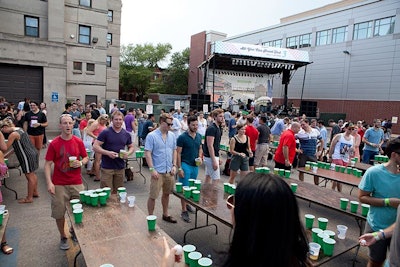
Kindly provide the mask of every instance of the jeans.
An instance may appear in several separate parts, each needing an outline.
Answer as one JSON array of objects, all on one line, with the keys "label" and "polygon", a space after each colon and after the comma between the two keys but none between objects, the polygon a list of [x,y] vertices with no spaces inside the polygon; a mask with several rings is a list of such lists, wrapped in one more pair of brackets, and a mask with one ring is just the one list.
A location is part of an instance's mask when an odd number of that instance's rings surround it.
[{"label": "jeans", "polygon": [[374,156],[379,154],[378,153],[377,151],[365,150],[363,152],[362,158],[362,162],[368,164],[372,164],[371,160],[374,159]]}]

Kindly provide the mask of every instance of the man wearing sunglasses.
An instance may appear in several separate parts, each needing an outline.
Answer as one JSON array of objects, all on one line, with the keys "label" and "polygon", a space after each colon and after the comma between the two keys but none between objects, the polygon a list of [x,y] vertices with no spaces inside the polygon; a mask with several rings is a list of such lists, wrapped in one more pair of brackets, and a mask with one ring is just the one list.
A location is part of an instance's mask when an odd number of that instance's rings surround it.
[{"label": "man wearing sunglasses", "polygon": [[145,155],[151,176],[150,192],[147,204],[149,215],[153,215],[155,206],[155,201],[158,197],[159,193],[162,188],[162,195],[161,199],[163,214],[162,219],[165,221],[176,224],[177,220],[168,214],[169,196],[174,188],[174,177],[177,169],[176,166],[177,160],[176,143],[176,139],[173,133],[169,132],[170,128],[171,128],[173,119],[171,115],[167,113],[160,114],[160,116],[158,128],[147,135],[145,145]]}]

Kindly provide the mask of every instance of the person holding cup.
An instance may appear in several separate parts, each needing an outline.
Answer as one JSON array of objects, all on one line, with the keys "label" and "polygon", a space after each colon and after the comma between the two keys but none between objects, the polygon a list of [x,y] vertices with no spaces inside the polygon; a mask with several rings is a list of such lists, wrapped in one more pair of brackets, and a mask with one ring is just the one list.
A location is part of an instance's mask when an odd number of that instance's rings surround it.
[{"label": "person holding cup", "polygon": [[[59,121],[59,126],[61,130],[61,134],[57,137],[49,144],[45,159],[44,171],[47,184],[47,189],[51,196],[51,216],[55,219],[60,235],[60,241],[59,248],[63,250],[69,249],[69,245],[67,241],[67,236],[65,232],[65,217],[66,207],[71,199],[79,199],[80,195],[79,192],[84,190],[81,173],[81,167],[89,161],[83,142],[80,138],[73,135],[73,130],[74,122],[71,115],[67,114],[61,114]],[[73,162],[69,162],[69,157],[77,157]],[[54,166],[53,174],[51,174],[52,163]],[[74,237],[72,228],[71,227],[70,231]]]},{"label": "person holding cup", "polygon": [[[196,116],[190,116],[187,120],[188,130],[183,133],[178,137],[177,142],[177,158],[178,176],[179,182],[181,182],[183,186],[189,186],[189,179],[197,179],[199,166],[199,163],[201,164],[202,150],[201,134],[197,133],[198,127],[198,121]],[[181,198],[181,202],[182,210],[181,217],[184,221],[189,223],[191,221],[188,213],[187,206],[188,206],[185,200]],[[201,161],[197,162],[196,159]]]},{"label": "person holding cup", "polygon": [[[22,204],[29,203],[33,203],[33,197],[39,197],[37,186],[38,186],[38,179],[35,172],[39,166],[39,157],[37,149],[33,145],[29,139],[28,134],[21,129],[15,126],[11,119],[7,118],[0,122],[0,127],[1,131],[0,136],[0,143],[1,149],[4,153],[12,147],[15,154],[20,164],[22,171],[25,175],[28,182],[28,189],[27,196],[17,201]],[[3,133],[8,135],[8,141],[6,144],[4,138]]]},{"label": "person holding cup", "polygon": [[[96,154],[102,155],[101,160],[101,187],[110,187],[113,194],[117,193],[117,189],[123,186],[125,170],[125,162],[134,151],[134,146],[130,134],[122,127],[124,120],[124,116],[122,112],[118,111],[114,111],[111,116],[112,126],[102,131],[93,144],[93,149]],[[124,150],[126,146],[129,150]]]},{"label": "person holding cup", "polygon": [[[388,142],[387,151],[389,161],[385,163],[370,167],[363,176],[359,185],[359,202],[371,205],[367,217],[367,224],[366,222],[364,233],[381,232],[395,222],[396,218],[396,210],[400,202],[400,173],[398,167],[400,163],[400,139],[395,139]],[[376,243],[369,246],[369,259],[368,266],[382,266],[386,258],[387,251],[389,248],[390,238],[384,235],[380,236]]]}]

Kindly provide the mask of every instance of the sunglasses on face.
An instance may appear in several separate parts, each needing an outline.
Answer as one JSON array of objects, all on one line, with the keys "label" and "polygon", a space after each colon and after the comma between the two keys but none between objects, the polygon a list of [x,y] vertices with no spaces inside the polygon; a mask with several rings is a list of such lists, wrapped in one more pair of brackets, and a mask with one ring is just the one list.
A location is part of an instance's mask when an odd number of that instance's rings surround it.
[{"label": "sunglasses on face", "polygon": [[230,195],[226,200],[226,204],[228,209],[231,209],[235,207],[235,197],[234,195]]}]

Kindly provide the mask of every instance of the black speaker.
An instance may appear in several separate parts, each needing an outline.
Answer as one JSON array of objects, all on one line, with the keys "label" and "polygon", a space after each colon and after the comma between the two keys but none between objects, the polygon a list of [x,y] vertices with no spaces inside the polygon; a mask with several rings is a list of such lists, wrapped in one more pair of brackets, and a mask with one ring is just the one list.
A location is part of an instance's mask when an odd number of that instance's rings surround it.
[{"label": "black speaker", "polygon": [[317,111],[317,102],[315,101],[301,101],[300,110],[300,115],[304,114],[308,117],[316,117]]},{"label": "black speaker", "polygon": [[209,106],[210,104],[210,95],[204,94],[191,94],[190,107],[191,109],[195,109],[199,111],[203,110],[203,105],[206,104]]},{"label": "black speaker", "polygon": [[290,80],[290,71],[285,69],[284,71],[283,69],[282,78],[282,84],[288,84]]}]

